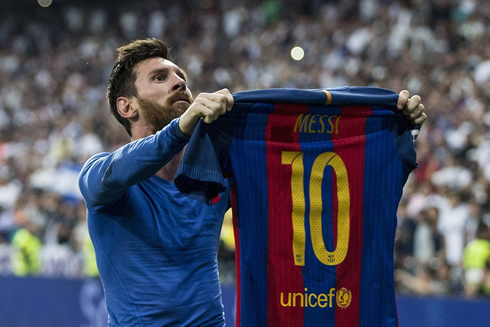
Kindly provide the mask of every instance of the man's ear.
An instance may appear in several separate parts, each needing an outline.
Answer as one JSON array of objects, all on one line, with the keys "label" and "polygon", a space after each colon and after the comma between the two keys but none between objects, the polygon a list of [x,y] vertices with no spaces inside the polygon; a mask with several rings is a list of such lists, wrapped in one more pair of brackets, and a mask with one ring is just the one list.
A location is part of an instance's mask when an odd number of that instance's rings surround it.
[{"label": "man's ear", "polygon": [[117,100],[117,109],[120,116],[127,119],[131,119],[137,117],[138,113],[137,109],[133,106],[133,101],[130,99],[126,97],[118,97]]}]

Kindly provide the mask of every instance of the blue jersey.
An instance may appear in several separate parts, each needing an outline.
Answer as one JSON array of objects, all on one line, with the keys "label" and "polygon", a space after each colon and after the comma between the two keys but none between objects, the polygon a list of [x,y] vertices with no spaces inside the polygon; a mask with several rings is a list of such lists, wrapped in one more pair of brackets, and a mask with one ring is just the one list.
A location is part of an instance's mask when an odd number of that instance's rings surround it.
[{"label": "blue jersey", "polygon": [[178,121],[174,120],[165,128],[154,135],[130,143],[111,153],[101,153],[89,159],[82,169],[79,179],[79,185],[87,206],[87,219],[90,235],[95,249],[97,264],[105,291],[110,326],[224,326],[224,319],[217,265],[217,251],[221,226],[224,213],[229,207],[229,201],[220,201],[216,206],[209,206],[184,196],[177,190],[174,184],[154,175],[157,171],[183,149],[188,139],[178,128]]},{"label": "blue jersey", "polygon": [[396,107],[399,94],[383,89],[358,87],[327,90],[299,90],[283,89],[250,91],[234,94],[235,103],[232,111],[211,124],[200,124],[192,136],[175,181],[178,189],[192,197],[211,204],[226,191],[223,175],[233,174],[232,204],[236,231],[237,294],[236,326],[398,326],[393,273],[393,251],[397,208],[405,181],[416,164],[410,122]]}]

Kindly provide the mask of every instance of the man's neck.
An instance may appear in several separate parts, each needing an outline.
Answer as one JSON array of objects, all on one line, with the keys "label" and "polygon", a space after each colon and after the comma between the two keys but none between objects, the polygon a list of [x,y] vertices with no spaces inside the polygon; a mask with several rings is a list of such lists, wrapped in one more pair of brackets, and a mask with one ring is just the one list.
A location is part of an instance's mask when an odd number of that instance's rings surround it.
[{"label": "man's neck", "polygon": [[164,166],[156,173],[156,175],[169,181],[172,182],[174,181],[174,178],[178,168],[183,158],[184,148],[181,152],[176,155]]}]

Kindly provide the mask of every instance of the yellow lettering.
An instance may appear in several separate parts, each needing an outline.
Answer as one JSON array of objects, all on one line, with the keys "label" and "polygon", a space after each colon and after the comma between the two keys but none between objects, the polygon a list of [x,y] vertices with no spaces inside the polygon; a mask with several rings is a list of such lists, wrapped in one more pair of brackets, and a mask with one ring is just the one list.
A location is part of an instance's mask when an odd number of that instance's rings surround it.
[{"label": "yellow lettering", "polygon": [[339,130],[339,126],[338,128],[340,118],[342,117],[340,116],[338,116],[336,120],[336,129],[335,134],[338,134]]},{"label": "yellow lettering", "polygon": [[314,295],[315,299],[317,298],[316,294],[310,294],[308,298],[309,298],[309,301],[310,307],[316,307],[317,305],[317,303],[315,302],[313,303],[311,299]]},{"label": "yellow lettering", "polygon": [[332,297],[335,296],[335,288],[331,288],[329,294],[328,293],[329,301],[329,307],[332,307]]},{"label": "yellow lettering", "polygon": [[308,125],[307,123],[310,117],[310,114],[308,114],[303,118],[305,119],[302,119],[299,131],[305,133],[307,133],[307,129]]},{"label": "yellow lettering", "polygon": [[323,294],[319,294],[317,298],[318,300],[318,306],[324,308],[328,305],[328,300],[327,295],[322,293]]},{"label": "yellow lettering", "polygon": [[288,300],[287,304],[284,304],[283,297],[284,294],[281,292],[280,298],[280,302],[283,307],[286,307],[291,306],[291,293],[288,293]]},{"label": "yellow lettering", "polygon": [[329,126],[330,124],[330,130],[326,132],[329,134],[335,133],[334,132],[334,124],[333,120],[338,116],[329,116],[328,120]]},{"label": "yellow lettering", "polygon": [[[309,178],[309,220],[311,237],[311,241],[315,255],[319,261],[326,265],[338,265],[345,260],[349,244],[350,220],[350,195],[347,171],[344,162],[335,152],[326,152],[318,155],[313,164]],[[304,173],[303,153],[296,151],[282,151],[282,164],[291,166],[291,187],[293,238],[293,251],[295,266],[305,266],[305,250],[306,240],[305,223],[306,203],[304,191],[304,179],[308,178]],[[332,167],[337,177],[337,197],[338,201],[337,216],[337,243],[333,252],[328,251],[323,238],[322,215],[323,208],[322,197],[322,188],[325,170],[327,166]]]},{"label": "yellow lettering", "polygon": [[315,115],[312,116],[309,123],[308,130],[309,133],[316,133],[316,131],[312,129],[312,124],[316,123],[316,117],[320,115],[315,114]]},{"label": "yellow lettering", "polygon": [[[300,114],[297,119],[295,123],[293,131],[303,133],[319,133],[338,134],[339,130],[339,124],[340,116],[332,115],[334,116],[315,114]],[[319,122],[320,126],[314,126]],[[326,123],[328,123],[329,128],[327,128]],[[326,122],[323,120],[326,119]]]},{"label": "yellow lettering", "polygon": [[301,301],[301,302],[300,306],[302,307],[304,306],[303,301],[303,294],[301,293],[294,293],[293,296],[293,307],[296,307],[296,297],[299,296]]},{"label": "yellow lettering", "polygon": [[[310,180],[310,199],[311,203],[309,216],[310,220],[310,224],[311,238],[314,252],[319,261],[326,265],[337,265],[343,262],[347,253],[349,240],[350,220],[350,197],[347,172],[345,165],[341,158],[336,154],[332,152],[326,152],[318,156],[313,163],[312,174]],[[335,171],[337,178],[338,214],[337,225],[337,245],[333,252],[327,250],[323,239],[322,214],[323,207],[322,202],[322,187],[324,171],[327,166],[331,166]]]},{"label": "yellow lettering", "polygon": [[345,288],[341,288],[337,293],[335,288],[331,288],[328,294],[323,293],[317,294],[314,293],[308,294],[308,289],[304,288],[304,293],[287,293],[287,301],[285,301],[285,293],[280,292],[280,303],[282,307],[309,307],[313,308],[317,306],[321,308],[332,307],[334,306],[336,302],[335,297],[338,296],[337,303],[340,307],[345,308],[349,306],[352,299],[352,295],[350,291]]},{"label": "yellow lettering", "polygon": [[296,132],[300,131],[301,127],[303,124],[303,114],[300,114],[297,119],[294,127],[294,132]]},{"label": "yellow lettering", "polygon": [[305,266],[305,250],[306,236],[304,223],[305,207],[305,201],[303,181],[304,168],[303,165],[303,155],[301,152],[293,151],[282,151],[282,164],[292,165],[291,187],[292,197],[292,207],[293,243],[293,252],[295,265],[300,266]]},{"label": "yellow lettering", "polygon": [[329,117],[325,115],[322,115],[319,120],[320,126],[321,124],[321,128],[319,132],[319,133],[323,133],[325,130],[325,125],[323,121],[324,116],[325,117]]}]

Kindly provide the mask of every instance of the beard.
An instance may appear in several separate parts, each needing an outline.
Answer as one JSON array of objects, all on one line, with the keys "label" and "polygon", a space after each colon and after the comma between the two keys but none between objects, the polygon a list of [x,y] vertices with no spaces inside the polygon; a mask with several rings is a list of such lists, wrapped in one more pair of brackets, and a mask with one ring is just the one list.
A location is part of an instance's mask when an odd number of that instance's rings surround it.
[{"label": "beard", "polygon": [[[138,102],[146,121],[151,127],[153,134],[167,126],[172,120],[179,117],[187,110],[194,100],[187,92],[179,92],[169,97],[163,105],[156,102],[157,101],[145,99],[138,97]],[[184,98],[190,102],[176,102]]]}]

